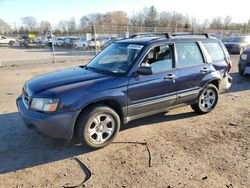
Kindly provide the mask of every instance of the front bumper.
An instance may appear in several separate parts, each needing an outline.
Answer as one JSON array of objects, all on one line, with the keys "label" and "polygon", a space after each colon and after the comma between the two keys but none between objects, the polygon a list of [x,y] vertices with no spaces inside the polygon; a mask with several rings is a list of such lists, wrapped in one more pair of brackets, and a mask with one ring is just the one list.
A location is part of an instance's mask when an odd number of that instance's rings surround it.
[{"label": "front bumper", "polygon": [[219,92],[222,93],[224,92],[230,88],[232,84],[232,76],[231,78],[229,74],[226,75],[222,78],[220,83],[219,86]]},{"label": "front bumper", "polygon": [[250,58],[247,60],[241,60],[241,58],[238,65],[239,73],[240,71],[243,75],[250,74]]},{"label": "front bumper", "polygon": [[33,126],[37,128],[39,132],[40,132],[45,135],[50,137],[59,138],[70,140],[72,138],[76,116],[77,112],[71,112],[53,113],[47,114],[49,113],[43,113],[30,110],[26,107],[23,101],[21,96],[19,96],[16,101],[17,106],[21,116],[23,118],[24,122],[27,127],[31,127]]}]

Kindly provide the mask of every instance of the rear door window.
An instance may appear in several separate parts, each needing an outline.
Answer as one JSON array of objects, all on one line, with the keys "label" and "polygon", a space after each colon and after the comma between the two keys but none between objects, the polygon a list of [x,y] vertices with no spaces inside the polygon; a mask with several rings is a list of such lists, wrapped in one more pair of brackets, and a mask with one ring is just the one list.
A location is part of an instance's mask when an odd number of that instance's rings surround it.
[{"label": "rear door window", "polygon": [[203,44],[205,47],[207,51],[210,56],[212,61],[221,61],[225,60],[225,55],[221,46],[218,42],[204,42]]},{"label": "rear door window", "polygon": [[176,43],[176,47],[178,62],[178,67],[185,67],[199,65],[204,63],[204,60],[200,50],[198,44],[194,42],[189,42],[191,43]]}]

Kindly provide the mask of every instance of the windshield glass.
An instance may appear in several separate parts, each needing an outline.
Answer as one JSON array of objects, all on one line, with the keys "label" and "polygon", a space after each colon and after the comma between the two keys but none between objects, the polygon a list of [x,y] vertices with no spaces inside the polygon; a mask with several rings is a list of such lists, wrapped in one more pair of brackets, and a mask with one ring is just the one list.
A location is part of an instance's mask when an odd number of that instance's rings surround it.
[{"label": "windshield glass", "polygon": [[235,42],[242,43],[246,42],[247,38],[248,37],[232,37],[228,39],[228,42]]},{"label": "windshield glass", "polygon": [[124,43],[114,43],[112,44],[106,48],[99,54],[88,64],[86,68],[88,69],[92,69],[96,71],[101,71],[106,72],[115,73],[119,74],[127,72],[130,66],[130,65],[134,63],[140,51],[143,47],[143,45],[130,44]]}]

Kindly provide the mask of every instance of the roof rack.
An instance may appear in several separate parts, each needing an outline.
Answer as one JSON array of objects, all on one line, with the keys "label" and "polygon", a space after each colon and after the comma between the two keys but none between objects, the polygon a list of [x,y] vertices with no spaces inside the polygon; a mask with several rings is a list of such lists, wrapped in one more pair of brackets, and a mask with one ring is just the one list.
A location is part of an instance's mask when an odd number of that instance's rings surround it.
[{"label": "roof rack", "polygon": [[208,33],[203,33],[189,32],[178,32],[176,33],[172,33],[172,35],[173,37],[178,36],[194,36],[192,35],[199,36],[203,36],[207,38],[211,38],[210,37]]},{"label": "roof rack", "polygon": [[133,34],[129,37],[132,38],[148,37],[152,37],[163,36],[168,39],[172,38],[171,37],[171,33],[165,32],[147,32],[143,33],[139,33]]},{"label": "roof rack", "polygon": [[163,36],[168,39],[171,39],[172,37],[185,36],[203,36],[207,38],[211,38],[210,37],[208,33],[204,33],[188,32],[182,32],[172,33],[172,34],[168,32],[147,32],[143,33],[139,33],[133,34],[129,37],[132,38],[149,37]]}]

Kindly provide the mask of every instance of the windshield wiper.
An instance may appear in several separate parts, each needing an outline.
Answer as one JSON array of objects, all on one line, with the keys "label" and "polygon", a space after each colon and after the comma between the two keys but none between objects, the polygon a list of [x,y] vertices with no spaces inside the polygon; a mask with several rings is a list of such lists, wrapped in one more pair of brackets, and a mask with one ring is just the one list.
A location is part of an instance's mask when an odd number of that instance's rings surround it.
[{"label": "windshield wiper", "polygon": [[90,69],[96,71],[94,72],[102,73],[106,73],[110,71],[107,71],[95,68],[96,67],[92,67],[86,66],[86,69],[89,70]]}]

